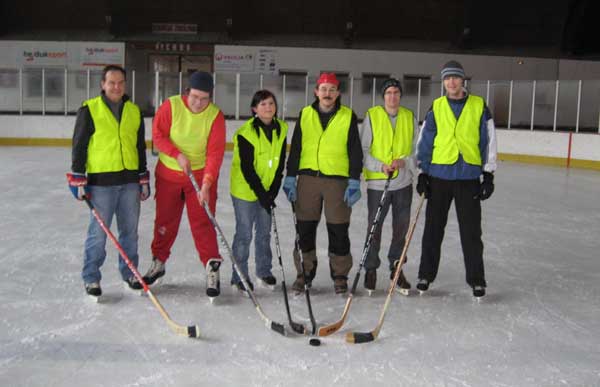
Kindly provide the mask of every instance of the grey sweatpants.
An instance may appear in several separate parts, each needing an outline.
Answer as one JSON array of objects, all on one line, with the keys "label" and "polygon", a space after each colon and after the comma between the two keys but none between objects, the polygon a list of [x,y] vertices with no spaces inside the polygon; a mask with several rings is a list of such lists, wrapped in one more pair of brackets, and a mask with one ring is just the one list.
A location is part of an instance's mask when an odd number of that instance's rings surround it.
[{"label": "grey sweatpants", "polygon": [[[379,250],[380,252],[382,228],[386,216],[391,206],[392,210],[392,239],[388,253],[389,266],[390,270],[394,270],[394,261],[399,260],[404,247],[406,234],[409,228],[411,208],[413,194],[412,189],[412,184],[401,189],[387,192],[385,201],[383,205],[378,226],[375,230],[373,236],[370,249],[365,264],[365,269],[377,269],[380,265]],[[383,191],[367,189],[368,211],[368,219],[367,238],[377,211]]]}]

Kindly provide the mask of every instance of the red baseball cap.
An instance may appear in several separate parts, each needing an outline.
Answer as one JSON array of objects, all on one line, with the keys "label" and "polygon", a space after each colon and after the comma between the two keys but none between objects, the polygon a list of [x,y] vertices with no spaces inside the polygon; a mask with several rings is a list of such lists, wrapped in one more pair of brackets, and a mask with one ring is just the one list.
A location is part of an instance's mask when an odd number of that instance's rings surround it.
[{"label": "red baseball cap", "polygon": [[329,83],[334,85],[337,87],[339,86],[339,82],[335,74],[336,73],[322,73],[318,79],[317,82],[317,87],[321,84],[325,83]]}]

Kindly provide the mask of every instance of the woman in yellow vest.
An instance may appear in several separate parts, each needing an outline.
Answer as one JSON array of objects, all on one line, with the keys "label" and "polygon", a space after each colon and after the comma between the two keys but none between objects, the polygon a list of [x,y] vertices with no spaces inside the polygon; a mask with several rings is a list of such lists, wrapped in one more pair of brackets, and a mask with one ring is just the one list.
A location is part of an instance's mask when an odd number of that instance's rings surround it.
[{"label": "woman in yellow vest", "polygon": [[[248,275],[248,260],[253,228],[256,230],[254,242],[255,248],[256,276],[260,284],[271,289],[275,288],[276,280],[272,273],[272,254],[270,246],[271,210],[275,206],[274,201],[280,189],[286,149],[287,123],[276,118],[277,104],[275,96],[269,90],[259,90],[252,97],[251,108],[254,117],[245,122],[234,135],[234,147],[230,178],[230,187],[236,222],[236,229],[232,249],[241,270],[252,289],[253,285]],[[230,283],[241,292],[247,296],[246,289],[234,268]]]}]

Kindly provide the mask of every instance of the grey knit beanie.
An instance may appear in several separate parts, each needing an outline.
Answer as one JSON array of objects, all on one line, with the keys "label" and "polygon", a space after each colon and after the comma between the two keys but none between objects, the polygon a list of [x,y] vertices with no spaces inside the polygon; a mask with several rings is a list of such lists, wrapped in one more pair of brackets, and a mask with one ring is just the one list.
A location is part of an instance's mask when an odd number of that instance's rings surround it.
[{"label": "grey knit beanie", "polygon": [[452,60],[451,60],[444,65],[441,71],[441,78],[442,80],[449,76],[454,75],[452,76],[457,76],[463,79],[465,78],[465,74],[464,70],[462,66],[459,62]]}]

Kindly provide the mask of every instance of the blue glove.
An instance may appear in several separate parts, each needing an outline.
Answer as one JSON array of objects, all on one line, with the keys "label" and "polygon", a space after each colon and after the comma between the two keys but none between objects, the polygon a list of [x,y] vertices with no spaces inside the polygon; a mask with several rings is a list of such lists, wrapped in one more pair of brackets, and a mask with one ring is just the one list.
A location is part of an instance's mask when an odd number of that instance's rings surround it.
[{"label": "blue glove", "polygon": [[296,177],[294,176],[286,176],[284,180],[283,189],[286,194],[287,197],[290,202],[295,202],[296,200]]},{"label": "blue glove", "polygon": [[78,200],[83,200],[83,195],[89,198],[92,196],[88,192],[87,183],[87,179],[85,174],[78,173],[72,172],[74,173],[68,173],[66,174],[69,187],[74,197]]},{"label": "blue glove", "polygon": [[146,170],[145,172],[139,174],[140,196],[140,200],[144,201],[149,198],[151,194],[150,181],[150,175],[149,171]]},{"label": "blue glove", "polygon": [[361,196],[360,185],[360,181],[355,179],[348,179],[348,185],[344,193],[344,201],[350,208],[359,200]]}]

